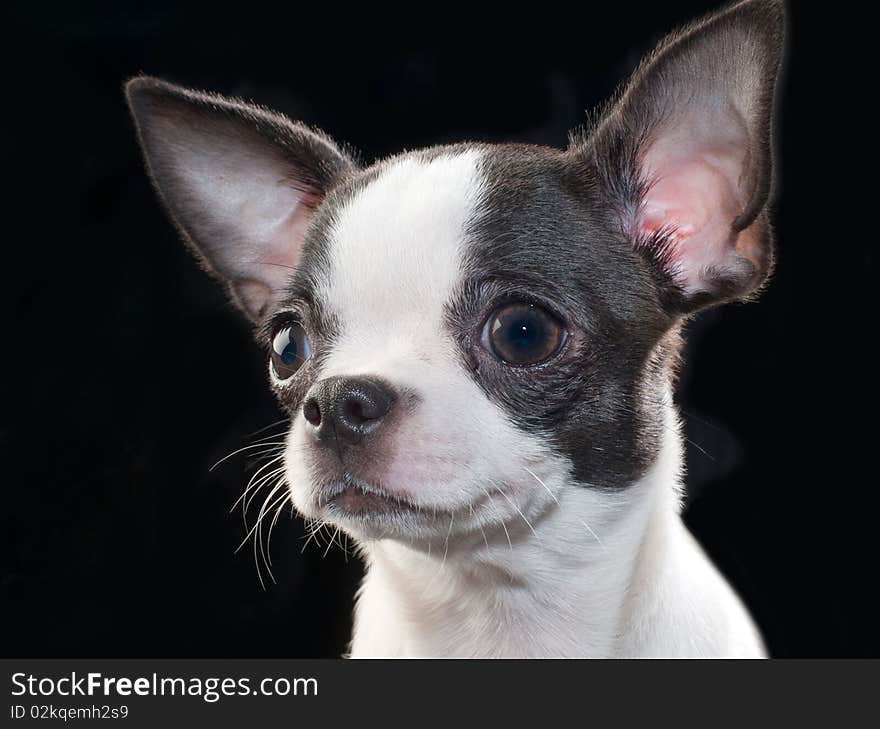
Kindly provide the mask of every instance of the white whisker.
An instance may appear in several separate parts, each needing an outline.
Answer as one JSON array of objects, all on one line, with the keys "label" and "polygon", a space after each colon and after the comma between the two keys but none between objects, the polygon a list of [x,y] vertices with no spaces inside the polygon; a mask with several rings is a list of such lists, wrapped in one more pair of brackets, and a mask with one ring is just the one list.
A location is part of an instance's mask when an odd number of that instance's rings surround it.
[{"label": "white whisker", "polygon": [[[548,493],[559,507],[560,503],[557,497],[550,489],[543,480],[542,480],[528,468],[524,466],[524,468]],[[605,546],[593,529],[585,522],[578,517],[578,521],[582,524],[598,543],[603,551],[607,553]]]},{"label": "white whisker", "polygon": [[523,520],[526,524],[539,543],[542,541],[532,525],[519,508],[507,494],[493,482],[496,491],[502,495],[511,505]]},{"label": "white whisker", "polygon": [[332,547],[335,543],[335,539],[341,528],[337,526],[322,556],[322,559],[326,558],[327,555]]},{"label": "white whisker", "polygon": [[256,443],[242,447],[230,453],[219,460],[212,466],[210,467],[209,472],[213,472],[216,468],[218,466],[234,456],[240,453],[257,448],[261,448],[271,446],[283,447],[286,443],[282,442],[265,442],[263,443]]}]

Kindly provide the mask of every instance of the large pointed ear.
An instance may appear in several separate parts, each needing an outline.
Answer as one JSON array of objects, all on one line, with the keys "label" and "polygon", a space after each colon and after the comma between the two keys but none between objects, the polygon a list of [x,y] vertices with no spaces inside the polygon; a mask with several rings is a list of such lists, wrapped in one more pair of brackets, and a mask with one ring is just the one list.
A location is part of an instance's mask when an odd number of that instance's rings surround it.
[{"label": "large pointed ear", "polygon": [[665,302],[673,309],[684,313],[721,301],[746,298],[758,290],[769,274],[773,262],[772,237],[766,208],[772,192],[773,161],[772,142],[774,96],[783,49],[784,6],[781,0],[743,0],[669,37],[642,63],[627,86],[585,139],[573,140],[574,153],[587,154],[596,165],[609,204],[630,242],[647,256],[662,282]]},{"label": "large pointed ear", "polygon": [[255,322],[281,294],[296,265],[310,217],[330,187],[351,169],[352,162],[330,139],[280,115],[243,102],[188,90],[153,78],[139,77],[126,83],[126,97],[135,120],[149,172],[166,207],[203,265],[226,284],[233,299]]}]

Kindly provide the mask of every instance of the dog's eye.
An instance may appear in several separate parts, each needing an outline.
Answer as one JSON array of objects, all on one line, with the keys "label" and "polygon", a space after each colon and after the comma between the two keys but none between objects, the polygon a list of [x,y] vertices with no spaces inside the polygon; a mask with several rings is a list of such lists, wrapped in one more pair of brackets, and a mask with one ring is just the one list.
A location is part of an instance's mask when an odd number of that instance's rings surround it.
[{"label": "dog's eye", "polygon": [[497,310],[487,321],[482,334],[481,342],[485,348],[506,363],[517,365],[530,365],[539,363],[547,359],[557,352],[565,341],[565,330],[556,317],[536,305],[525,303],[515,303],[506,305]]},{"label": "dog's eye", "polygon": [[309,340],[301,326],[296,324],[279,329],[273,339],[270,357],[273,370],[278,379],[283,380],[290,378],[309,357],[311,353],[311,349]]}]

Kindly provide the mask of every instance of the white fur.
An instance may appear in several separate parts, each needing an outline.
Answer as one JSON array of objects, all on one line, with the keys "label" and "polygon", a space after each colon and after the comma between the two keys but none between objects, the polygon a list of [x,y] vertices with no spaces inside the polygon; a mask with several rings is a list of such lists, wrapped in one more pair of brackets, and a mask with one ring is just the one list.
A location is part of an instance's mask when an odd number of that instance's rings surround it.
[{"label": "white fur", "polygon": [[[738,599],[711,565],[680,521],[678,496],[681,449],[675,412],[668,405],[666,435],[658,461],[640,482],[620,492],[609,492],[572,481],[570,461],[553,453],[540,438],[518,429],[469,376],[443,321],[444,309],[461,281],[464,228],[480,195],[479,153],[472,150],[427,161],[405,156],[386,163],[380,175],[342,209],[331,235],[330,263],[319,282],[318,295],[341,325],[319,375],[377,375],[419,397],[397,434],[381,487],[421,507],[427,517],[417,529],[376,533],[354,519],[334,517],[334,522],[358,540],[369,568],[357,605],[351,656],[534,656],[761,655],[761,643]],[[301,414],[295,418],[288,440],[287,477],[295,505],[305,515],[319,520],[328,516],[317,504],[304,451],[312,446]]]}]

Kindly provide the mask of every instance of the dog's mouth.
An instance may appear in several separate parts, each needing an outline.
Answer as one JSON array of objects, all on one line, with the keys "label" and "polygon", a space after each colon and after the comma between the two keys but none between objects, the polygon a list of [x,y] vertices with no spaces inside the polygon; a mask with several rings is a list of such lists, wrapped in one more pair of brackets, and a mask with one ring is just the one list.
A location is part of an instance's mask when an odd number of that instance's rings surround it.
[{"label": "dog's mouth", "polygon": [[483,529],[472,521],[491,499],[487,496],[457,506],[419,503],[407,494],[393,491],[373,481],[368,481],[347,473],[315,485],[315,503],[323,519],[334,523],[352,534],[368,538],[403,537],[417,542],[426,540],[429,546],[437,539],[446,546],[451,535],[484,534]]},{"label": "dog's mouth", "polygon": [[369,483],[346,472],[342,478],[323,486],[319,491],[318,506],[325,509],[331,514],[366,519],[405,514],[416,514],[422,511],[420,507],[411,501],[374,484]]}]

